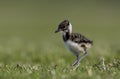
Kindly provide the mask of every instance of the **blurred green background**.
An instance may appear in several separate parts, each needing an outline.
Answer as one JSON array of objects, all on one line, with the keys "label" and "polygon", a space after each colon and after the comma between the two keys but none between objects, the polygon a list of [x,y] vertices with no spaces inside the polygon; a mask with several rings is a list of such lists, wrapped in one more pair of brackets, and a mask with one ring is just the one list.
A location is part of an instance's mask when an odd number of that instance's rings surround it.
[{"label": "blurred green background", "polygon": [[[81,78],[79,77],[80,75],[82,79],[86,78],[91,79],[85,75],[90,76],[89,75],[86,70],[88,66],[92,67],[91,66],[98,62],[98,61],[102,56],[105,60],[105,65],[107,62],[111,62],[116,58],[120,58],[119,54],[120,52],[120,2],[116,0],[14,0],[0,0],[0,78],[8,78],[15,79],[19,77],[21,79],[26,79],[25,74],[29,73],[29,72],[33,75],[31,76],[28,74],[29,79],[37,79],[41,78],[48,79],[48,78],[55,79],[61,78],[65,79],[66,78],[70,79]],[[54,32],[57,28],[59,23],[67,18],[72,24],[73,26],[73,32],[81,33],[92,40],[93,40],[94,44],[92,48],[90,50],[89,56],[85,59],[82,62],[79,70],[72,73],[69,69],[63,67],[68,67],[75,59],[75,58],[65,47],[63,43],[61,34],[55,34]],[[92,79],[107,79],[105,78],[112,79],[119,78],[119,70],[115,75],[114,70],[109,73],[107,72],[103,74],[101,72],[94,71],[94,68],[93,70],[93,74],[94,72]],[[34,70],[30,70],[28,66],[25,66],[26,70],[27,71],[24,71],[24,67],[20,66],[19,67],[19,63],[33,65],[38,68],[40,67],[36,65],[43,65],[43,68],[37,69],[40,71]],[[58,65],[60,67],[56,70],[52,69],[54,65]],[[19,69],[14,71],[13,67],[17,64],[18,64],[17,67]],[[51,71],[51,75],[49,74],[50,70],[50,69],[54,71]],[[19,68],[23,68],[23,72]],[[109,74],[113,74],[110,77]],[[19,70],[21,71],[19,74]],[[9,65],[12,64],[13,66]],[[53,74],[56,73],[56,75]],[[89,72],[89,67],[88,70]],[[55,77],[57,78],[52,78]]]},{"label": "blurred green background", "polygon": [[[104,54],[106,50],[107,55],[115,54],[119,52],[120,50],[119,43],[120,45],[120,35],[119,37],[120,31],[120,7],[119,2],[114,1],[100,0],[102,1],[96,0],[92,1],[74,0],[66,0],[68,1],[60,0],[62,1],[54,0],[49,1],[47,0],[36,0],[34,1],[30,0],[26,0],[8,1],[4,0],[6,1],[0,1],[0,50],[1,56],[0,60],[1,62],[16,61],[24,62],[32,61],[31,57],[34,56],[32,55],[38,56],[38,63],[41,59],[39,57],[45,53],[52,53],[57,55],[61,54],[62,56],[65,55],[66,50],[63,45],[62,40],[61,34],[54,34],[54,32],[60,22],[66,19],[70,20],[73,26],[73,32],[77,32],[81,33],[94,41],[94,45],[91,52],[93,54],[97,54],[94,56],[101,54],[105,55]],[[18,60],[17,57],[21,57]],[[66,55],[69,54],[68,52]]]}]

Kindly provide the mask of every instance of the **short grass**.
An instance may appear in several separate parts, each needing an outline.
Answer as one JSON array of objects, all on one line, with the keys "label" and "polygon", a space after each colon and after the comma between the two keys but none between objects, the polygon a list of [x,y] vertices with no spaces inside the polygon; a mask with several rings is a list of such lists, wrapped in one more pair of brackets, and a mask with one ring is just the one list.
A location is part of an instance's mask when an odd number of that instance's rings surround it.
[{"label": "short grass", "polygon": [[[0,79],[119,79],[120,77],[120,41],[119,43],[120,37],[119,38],[120,30],[119,32],[120,26],[120,14],[119,16],[120,11],[118,3],[114,2],[98,1],[93,2],[87,1],[89,2],[79,1],[74,2],[72,1],[68,2],[63,0],[58,2],[54,0],[48,1],[44,1],[31,1],[30,2],[26,1],[1,1],[0,4],[0,31]],[[60,22],[65,19],[69,19],[73,25],[73,31],[81,33],[87,37],[93,40],[94,43],[92,48],[89,51],[89,55],[83,60],[78,68],[74,67],[71,67],[71,65],[75,60],[75,56],[66,49],[62,41],[61,34],[54,34],[54,32]]]},{"label": "short grass", "polygon": [[[6,48],[7,47],[1,48],[0,54],[1,52],[0,63],[0,78],[3,79],[27,79],[50,79],[74,79],[72,78],[79,79],[79,78],[86,79],[119,79],[120,75],[120,65],[119,50],[112,50],[112,48],[108,50],[107,51],[107,47],[105,48],[91,49],[91,50],[88,56],[83,60],[78,68],[74,67],[71,67],[71,64],[74,62],[75,58],[74,56],[63,48],[57,48],[52,51],[54,47],[46,48],[42,49],[45,51],[41,51],[38,45],[35,48],[33,44],[31,48],[28,44],[28,46],[14,47],[11,48],[11,46]],[[49,49],[49,52],[45,52],[48,51]],[[112,53],[110,52],[111,50],[112,52]],[[116,54],[111,54],[114,53]],[[16,44],[15,46],[17,46]]]}]

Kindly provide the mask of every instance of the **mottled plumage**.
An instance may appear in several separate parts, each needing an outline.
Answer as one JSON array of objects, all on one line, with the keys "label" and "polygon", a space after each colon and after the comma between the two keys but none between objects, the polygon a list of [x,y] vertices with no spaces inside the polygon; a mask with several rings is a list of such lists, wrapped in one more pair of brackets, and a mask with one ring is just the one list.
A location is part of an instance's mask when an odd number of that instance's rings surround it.
[{"label": "mottled plumage", "polygon": [[[72,33],[72,27],[71,23],[67,20],[65,20],[59,24],[58,28],[55,32],[55,33],[60,32],[62,32],[63,38],[63,40],[66,46],[72,53],[76,55],[77,59],[74,63],[73,66],[78,65],[83,58],[87,55],[87,51],[91,46],[93,43],[93,42],[84,36],[80,34],[76,33]],[[79,56],[80,51],[81,52],[85,53],[81,56]]]},{"label": "mottled plumage", "polygon": [[[66,39],[71,40],[76,43],[88,43],[92,44],[93,42],[85,37],[85,36],[82,35],[77,33],[71,33],[71,36],[70,34],[69,39],[67,35],[64,39]],[[63,40],[65,41],[67,40]]]}]

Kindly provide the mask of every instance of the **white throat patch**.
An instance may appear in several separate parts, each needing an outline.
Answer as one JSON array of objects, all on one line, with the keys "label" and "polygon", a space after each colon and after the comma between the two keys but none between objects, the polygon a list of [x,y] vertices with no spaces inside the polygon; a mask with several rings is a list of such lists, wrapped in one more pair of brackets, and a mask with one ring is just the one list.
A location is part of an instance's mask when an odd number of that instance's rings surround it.
[{"label": "white throat patch", "polygon": [[68,28],[70,32],[71,34],[72,32],[72,26],[70,22]]}]

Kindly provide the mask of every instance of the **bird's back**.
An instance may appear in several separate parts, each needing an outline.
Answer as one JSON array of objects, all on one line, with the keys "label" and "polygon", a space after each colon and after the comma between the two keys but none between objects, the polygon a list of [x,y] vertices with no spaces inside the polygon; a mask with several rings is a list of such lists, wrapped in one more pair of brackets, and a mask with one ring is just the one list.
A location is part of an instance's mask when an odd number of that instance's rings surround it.
[{"label": "bird's back", "polygon": [[83,43],[87,44],[88,43],[92,45],[93,43],[94,42],[84,36],[78,33],[73,33],[71,34],[69,39],[76,43],[81,44],[79,43]]}]

